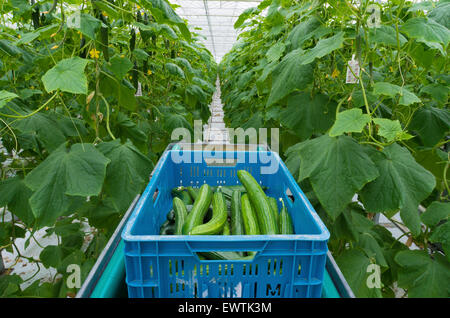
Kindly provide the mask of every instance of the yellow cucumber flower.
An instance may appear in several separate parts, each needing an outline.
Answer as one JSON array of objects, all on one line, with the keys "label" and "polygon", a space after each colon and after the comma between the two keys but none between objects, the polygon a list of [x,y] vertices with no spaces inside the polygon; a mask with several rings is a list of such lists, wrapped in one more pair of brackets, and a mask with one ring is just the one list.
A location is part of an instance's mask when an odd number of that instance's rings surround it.
[{"label": "yellow cucumber flower", "polygon": [[333,77],[331,78],[335,78],[339,76],[340,75],[340,71],[338,69],[334,69],[331,76]]},{"label": "yellow cucumber flower", "polygon": [[95,59],[99,58],[99,55],[100,51],[99,51],[94,48],[95,49],[91,49],[89,52],[91,58],[97,58]]}]

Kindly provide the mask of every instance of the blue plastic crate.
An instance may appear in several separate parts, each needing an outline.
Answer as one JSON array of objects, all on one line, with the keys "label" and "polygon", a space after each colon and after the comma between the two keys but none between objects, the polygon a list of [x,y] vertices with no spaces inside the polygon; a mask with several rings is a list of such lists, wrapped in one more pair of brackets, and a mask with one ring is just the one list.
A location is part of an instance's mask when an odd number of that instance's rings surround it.
[{"label": "blue plastic crate", "polygon": [[[130,298],[152,297],[161,298],[175,297],[180,298],[237,298],[266,297],[299,298],[321,297],[322,286],[329,235],[328,231],[276,152],[264,151],[265,155],[273,156],[277,167],[276,173],[261,173],[261,168],[270,166],[266,159],[260,157],[262,151],[215,151],[217,152],[176,150],[168,148],[162,156],[154,170],[151,180],[137,204],[121,235],[125,243],[126,280]],[[159,235],[159,230],[172,206],[171,189],[179,185],[190,186],[200,186],[204,183],[214,186],[239,184],[236,172],[242,169],[249,171],[259,183],[268,187],[266,193],[277,198],[282,197],[292,218],[296,235],[259,235],[251,236],[231,235],[226,237],[219,235],[191,236]],[[200,260],[197,253],[207,251],[257,251],[255,257],[249,261]],[[179,163],[171,156],[182,154],[196,160],[191,163]],[[216,164],[207,164],[208,159],[222,157],[229,158],[232,163]]]}]

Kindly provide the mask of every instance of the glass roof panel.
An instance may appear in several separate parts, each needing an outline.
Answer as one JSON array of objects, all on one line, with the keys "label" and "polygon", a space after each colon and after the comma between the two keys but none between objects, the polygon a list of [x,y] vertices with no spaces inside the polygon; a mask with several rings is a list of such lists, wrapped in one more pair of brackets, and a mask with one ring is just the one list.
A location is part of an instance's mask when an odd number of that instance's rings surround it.
[{"label": "glass roof panel", "polygon": [[168,0],[173,4],[180,6],[175,10],[180,17],[187,20],[191,28],[200,28],[203,30],[192,30],[197,33],[203,35],[206,39],[199,37],[214,56],[216,61],[220,62],[224,54],[228,52],[236,41],[238,33],[234,28],[234,24],[242,12],[249,8],[258,6],[262,0]]}]

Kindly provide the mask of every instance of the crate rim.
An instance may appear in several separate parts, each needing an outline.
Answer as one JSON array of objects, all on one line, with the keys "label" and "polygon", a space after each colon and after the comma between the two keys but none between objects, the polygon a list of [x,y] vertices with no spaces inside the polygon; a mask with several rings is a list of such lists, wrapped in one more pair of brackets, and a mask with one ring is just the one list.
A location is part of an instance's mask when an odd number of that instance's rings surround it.
[{"label": "crate rim", "polygon": [[[172,150],[173,146],[178,143],[172,143],[167,146],[150,175],[150,181],[143,192],[134,208],[132,213],[122,232],[122,238],[126,241],[132,242],[151,241],[175,241],[202,242],[206,241],[223,242],[223,236],[217,235],[149,235],[135,235],[131,234],[131,229],[144,203],[147,194],[154,192],[156,186],[154,181],[159,175],[162,166]],[[227,242],[258,241],[281,241],[303,240],[314,241],[327,241],[330,237],[329,231],[289,171],[277,152],[270,150],[267,145],[259,145],[267,148],[265,150],[245,151],[246,152],[259,152],[263,151],[268,152],[275,156],[279,163],[280,167],[286,174],[288,178],[292,183],[299,194],[308,211],[314,219],[321,233],[319,234],[297,234],[285,235],[281,234],[269,235],[231,235],[227,236]],[[205,152],[202,150],[195,150],[195,146],[202,146],[206,144],[193,144],[179,143],[179,144],[194,146],[193,152]],[[239,146],[239,144],[224,144],[230,146]],[[232,152],[225,149],[220,152]]]}]

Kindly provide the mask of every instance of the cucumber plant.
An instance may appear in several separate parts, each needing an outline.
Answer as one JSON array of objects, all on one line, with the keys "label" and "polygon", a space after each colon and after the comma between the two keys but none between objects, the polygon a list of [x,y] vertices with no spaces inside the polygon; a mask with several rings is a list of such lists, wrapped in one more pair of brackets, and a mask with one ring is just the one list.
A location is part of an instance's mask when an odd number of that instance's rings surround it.
[{"label": "cucumber plant", "polygon": [[[61,1],[54,0],[30,1],[2,1],[0,16],[0,212],[0,249],[15,253],[37,266],[33,277],[25,281],[15,273],[0,277],[0,296],[66,297],[75,295],[77,289],[67,287],[67,264],[79,264],[84,279],[135,196],[144,189],[154,165],[170,141],[172,129],[179,127],[192,128],[194,120],[207,120],[217,71],[213,57],[166,0],[83,0]],[[36,240],[35,233],[43,229],[58,236],[58,245],[44,247],[38,258],[21,255],[15,243],[17,238],[26,238],[25,247]],[[33,279],[43,267],[56,268],[57,272],[50,282],[42,283]],[[88,231],[81,223],[89,225]]]},{"label": "cucumber plant", "polygon": [[[408,297],[448,297],[450,277],[449,214],[449,148],[450,112],[448,108],[449,86],[449,4],[447,0],[417,2],[401,0],[376,1],[362,0],[265,0],[254,8],[246,10],[234,24],[240,32],[238,41],[220,63],[219,72],[227,127],[279,128],[280,152],[289,169],[331,232],[329,247],[355,294],[361,297],[388,297],[401,296],[397,288],[403,289]],[[404,230],[404,234],[396,239],[387,229],[376,222],[375,215],[382,215]],[[372,265],[379,267],[378,285],[367,283],[373,278]]]}]

